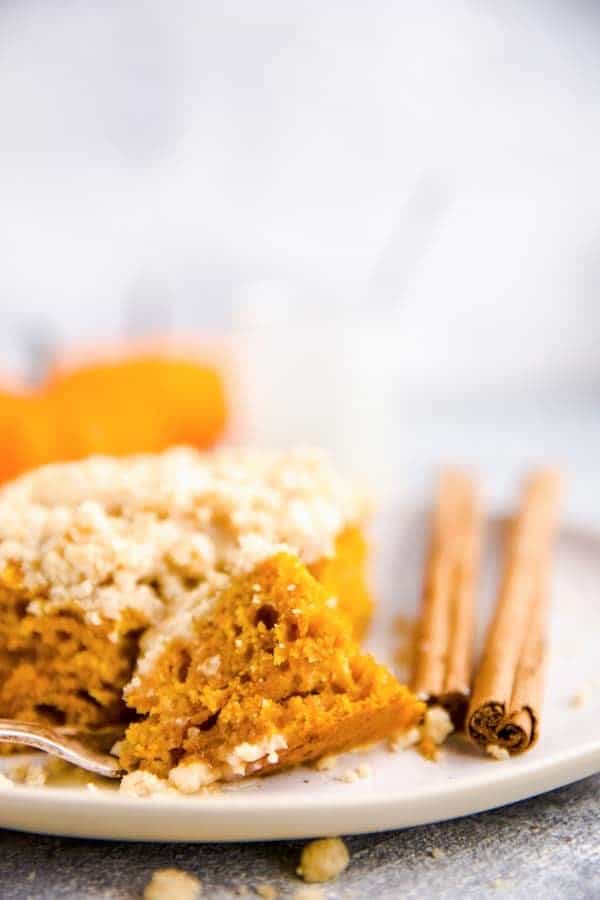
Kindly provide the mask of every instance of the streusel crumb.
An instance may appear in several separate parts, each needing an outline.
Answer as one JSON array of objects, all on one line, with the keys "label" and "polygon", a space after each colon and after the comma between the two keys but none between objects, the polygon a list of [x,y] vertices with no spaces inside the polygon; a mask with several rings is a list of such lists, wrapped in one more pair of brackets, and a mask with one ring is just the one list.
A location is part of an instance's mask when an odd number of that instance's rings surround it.
[{"label": "streusel crumb", "polygon": [[496,744],[489,744],[485,747],[487,754],[496,760],[501,761],[509,759],[510,755],[507,749]]},{"label": "streusel crumb", "polygon": [[404,732],[393,736],[389,741],[389,749],[393,752],[397,752],[411,748],[418,744],[421,738],[421,730],[417,725]]},{"label": "streusel crumb", "polygon": [[338,762],[339,757],[333,754],[329,754],[324,756],[317,760],[315,764],[315,768],[319,771],[329,771],[335,768]]},{"label": "streusel crumb", "polygon": [[337,878],[348,866],[350,859],[349,853],[345,844],[341,839],[336,837],[317,840],[311,842],[304,847],[297,872],[306,882],[317,883],[328,881]]},{"label": "streusel crumb", "polygon": [[139,770],[130,773],[124,776],[121,781],[119,791],[126,795],[139,798],[145,798],[170,792],[172,790],[166,781],[149,772]]},{"label": "streusel crumb", "polygon": [[434,706],[427,709],[424,719],[422,731],[423,738],[428,739],[439,745],[443,743],[446,739],[454,730],[450,716],[446,710],[439,706]]},{"label": "streusel crumb", "polygon": [[326,896],[324,892],[320,887],[305,885],[296,889],[293,895],[293,900],[326,900]]},{"label": "streusel crumb", "polygon": [[255,889],[256,894],[264,900],[276,900],[279,896],[279,890],[272,885],[268,884],[258,884]]},{"label": "streusel crumb", "polygon": [[196,900],[202,894],[202,886],[200,881],[193,875],[182,870],[171,868],[155,871],[143,894],[144,900],[182,900]]},{"label": "streusel crumb", "polygon": [[141,611],[150,623],[162,617],[164,603],[179,605],[188,597],[187,580],[193,579],[206,587],[189,601],[198,606],[223,585],[222,571],[248,572],[260,561],[289,548],[309,564],[333,555],[336,535],[349,523],[364,519],[365,501],[337,474],[320,451],[304,449],[282,453],[261,453],[238,448],[203,454],[191,449],[179,448],[160,454],[121,458],[95,457],[76,463],[50,465],[24,475],[0,490],[0,567],[15,566],[26,589],[45,599],[31,609],[39,614],[69,602],[82,607],[91,625],[103,618],[118,619],[125,609]]}]

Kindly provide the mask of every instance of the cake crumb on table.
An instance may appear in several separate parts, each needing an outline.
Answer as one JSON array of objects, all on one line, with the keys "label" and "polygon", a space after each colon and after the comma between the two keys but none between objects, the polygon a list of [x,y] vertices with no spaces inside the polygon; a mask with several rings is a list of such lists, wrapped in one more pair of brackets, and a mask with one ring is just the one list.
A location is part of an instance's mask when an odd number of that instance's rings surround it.
[{"label": "cake crumb on table", "polygon": [[326,900],[326,896],[323,890],[319,887],[305,885],[296,889],[293,895],[293,900]]},{"label": "cake crumb on table", "polygon": [[260,884],[255,887],[255,891],[257,895],[265,900],[277,900],[279,893],[278,889],[272,885],[268,884]]},{"label": "cake crumb on table", "polygon": [[433,847],[429,849],[429,852],[432,857],[433,858],[438,860],[446,858],[447,854],[442,848],[438,847]]},{"label": "cake crumb on table", "polygon": [[485,749],[487,754],[496,760],[501,761],[509,759],[510,754],[507,749],[496,744],[488,744]]},{"label": "cake crumb on table", "polygon": [[143,893],[144,900],[181,900],[197,900],[202,892],[201,882],[192,874],[176,868],[155,870]]},{"label": "cake crumb on table", "polygon": [[349,853],[345,844],[339,837],[315,840],[309,843],[304,847],[297,872],[307,883],[318,883],[327,881],[337,878],[348,866],[350,859]]}]

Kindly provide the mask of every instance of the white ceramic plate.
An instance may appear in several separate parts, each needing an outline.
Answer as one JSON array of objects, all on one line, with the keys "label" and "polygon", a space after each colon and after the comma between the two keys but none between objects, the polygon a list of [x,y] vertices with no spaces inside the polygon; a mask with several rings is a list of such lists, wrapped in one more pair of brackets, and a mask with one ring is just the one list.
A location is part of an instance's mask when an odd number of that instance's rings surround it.
[{"label": "white ceramic plate", "polygon": [[[551,656],[546,707],[539,744],[528,754],[502,763],[486,758],[457,739],[448,743],[438,764],[426,761],[413,751],[392,753],[383,747],[365,753],[342,756],[334,770],[323,772],[302,768],[204,796],[133,799],[121,796],[112,787],[102,786],[91,792],[85,785],[0,788],[0,826],[36,832],[94,838],[171,841],[225,841],[274,839],[368,832],[412,826],[477,812],[535,795],[600,771],[600,655],[597,644],[600,631],[600,535],[584,529],[564,529],[559,540],[554,576],[554,600],[551,627]],[[398,612],[409,616],[415,613],[422,562],[424,530],[422,517],[392,513],[379,519],[379,609],[370,645],[381,658],[391,660],[399,638],[391,626]],[[481,629],[487,620],[497,572],[500,529],[498,521],[490,528],[483,576]],[[338,780],[340,775],[363,762],[370,764],[373,776],[351,783]],[[589,695],[585,704],[576,707],[572,700],[580,690]],[[14,766],[15,757],[0,766]]]}]

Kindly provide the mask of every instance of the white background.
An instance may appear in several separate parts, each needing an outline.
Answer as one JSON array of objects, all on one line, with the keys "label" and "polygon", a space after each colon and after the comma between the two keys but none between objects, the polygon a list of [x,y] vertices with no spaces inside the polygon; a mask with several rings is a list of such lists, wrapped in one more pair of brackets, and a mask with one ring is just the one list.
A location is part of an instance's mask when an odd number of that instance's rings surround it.
[{"label": "white background", "polygon": [[[407,377],[421,383],[503,384],[508,380],[595,385],[600,377],[600,174],[600,8],[594,2],[382,2],[247,0],[219,2],[5,2],[0,7],[0,294],[4,317],[0,348],[12,360],[26,331],[37,327],[59,335],[110,333],[154,319],[180,327],[227,324],[239,299],[254,282],[275,279],[293,287],[305,306],[398,301]],[[432,198],[435,215],[420,229],[419,217]]]},{"label": "white background", "polygon": [[[277,319],[280,336],[303,320],[359,323],[383,320],[397,351],[382,353],[379,375],[396,389],[394,449],[403,460],[418,466],[454,455],[516,472],[528,459],[560,457],[578,473],[576,492],[591,505],[582,471],[594,472],[600,446],[597,420],[600,350],[600,4],[580,0],[367,2],[264,0],[107,2],[3,0],[0,17],[0,368],[31,368],[31,346],[155,329],[224,328],[241,319]],[[312,402],[327,379],[323,355],[314,358]]]}]

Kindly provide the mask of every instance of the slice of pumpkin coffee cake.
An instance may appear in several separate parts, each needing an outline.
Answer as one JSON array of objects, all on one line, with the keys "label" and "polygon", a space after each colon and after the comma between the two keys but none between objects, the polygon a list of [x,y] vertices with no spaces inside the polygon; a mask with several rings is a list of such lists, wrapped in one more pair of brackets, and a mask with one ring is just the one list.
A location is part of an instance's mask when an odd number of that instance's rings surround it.
[{"label": "slice of pumpkin coffee cake", "polygon": [[362,651],[352,637],[347,619],[332,607],[330,595],[295,555],[281,553],[259,564],[253,571],[232,580],[207,616],[197,618],[185,636],[174,637],[152,660],[132,681],[125,695],[127,701],[143,719],[130,726],[120,747],[120,762],[129,772],[139,768],[168,780],[181,791],[191,793],[214,781],[267,772],[351,748],[412,727],[422,715],[422,705],[384,667]]}]

